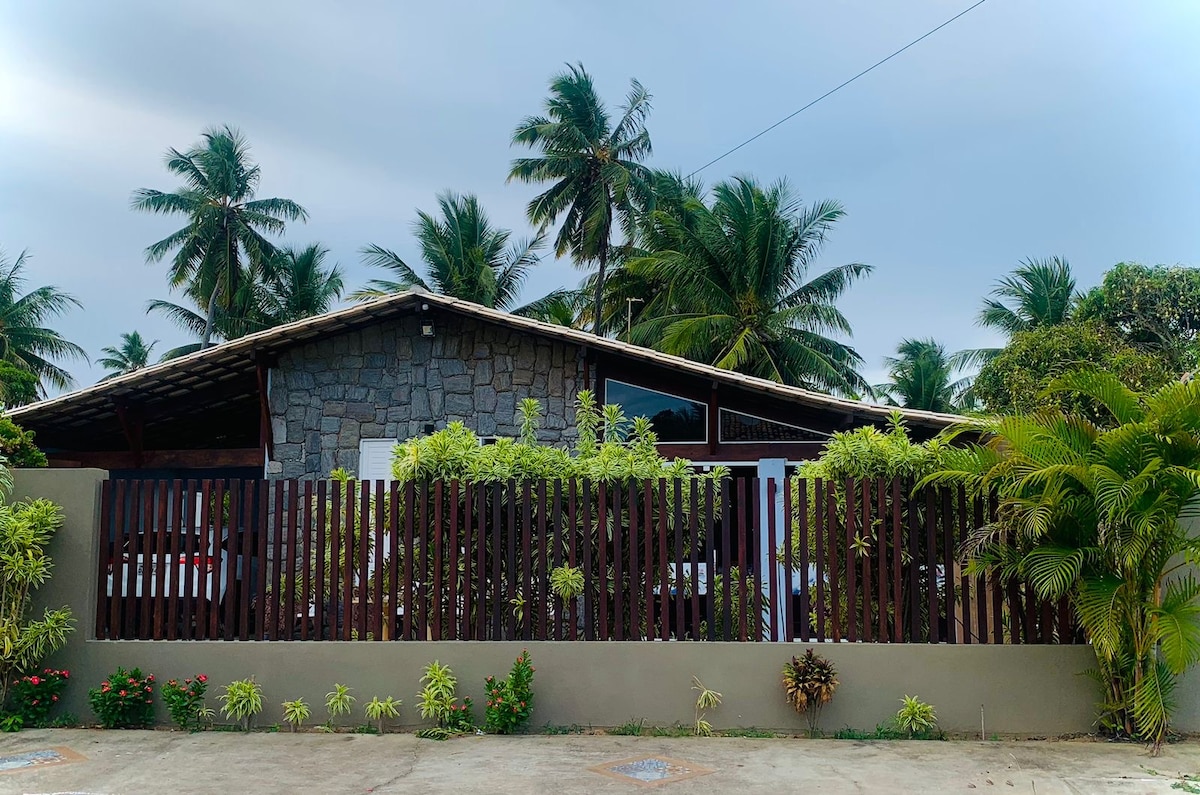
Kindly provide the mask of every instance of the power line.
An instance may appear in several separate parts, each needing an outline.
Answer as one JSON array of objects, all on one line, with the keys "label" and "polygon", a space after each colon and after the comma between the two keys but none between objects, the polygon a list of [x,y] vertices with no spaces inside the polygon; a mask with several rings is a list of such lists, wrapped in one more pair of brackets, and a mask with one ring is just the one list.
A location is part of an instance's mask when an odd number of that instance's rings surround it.
[{"label": "power line", "polygon": [[949,25],[973,10],[984,4],[988,0],[979,0],[974,4],[867,68],[751,137],[705,164],[686,176],[691,177],[739,150],[845,87]]}]

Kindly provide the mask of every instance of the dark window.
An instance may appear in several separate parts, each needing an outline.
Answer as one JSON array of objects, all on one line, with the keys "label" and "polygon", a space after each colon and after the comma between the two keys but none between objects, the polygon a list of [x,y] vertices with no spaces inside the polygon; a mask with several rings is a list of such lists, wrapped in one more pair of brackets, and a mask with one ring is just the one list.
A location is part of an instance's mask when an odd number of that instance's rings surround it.
[{"label": "dark window", "polygon": [[697,442],[702,443],[706,441],[707,407],[702,403],[613,380],[606,379],[605,403],[620,405],[626,417],[645,417],[651,420],[653,429],[660,442]]},{"label": "dark window", "polygon": [[826,442],[830,435],[823,433],[784,423],[767,420],[762,418],[725,409],[719,410],[720,429],[720,442],[725,443],[785,442]]}]

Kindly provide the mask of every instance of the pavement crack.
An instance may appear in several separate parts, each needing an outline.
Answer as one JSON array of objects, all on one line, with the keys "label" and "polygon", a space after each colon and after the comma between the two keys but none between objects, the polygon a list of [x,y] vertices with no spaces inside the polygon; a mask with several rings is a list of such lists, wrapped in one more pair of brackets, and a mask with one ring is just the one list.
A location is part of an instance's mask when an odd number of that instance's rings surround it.
[{"label": "pavement crack", "polygon": [[421,742],[414,742],[412,746],[410,757],[406,768],[391,778],[377,785],[370,787],[365,791],[373,793],[384,791],[389,787],[399,781],[411,775],[414,770],[421,751]]}]

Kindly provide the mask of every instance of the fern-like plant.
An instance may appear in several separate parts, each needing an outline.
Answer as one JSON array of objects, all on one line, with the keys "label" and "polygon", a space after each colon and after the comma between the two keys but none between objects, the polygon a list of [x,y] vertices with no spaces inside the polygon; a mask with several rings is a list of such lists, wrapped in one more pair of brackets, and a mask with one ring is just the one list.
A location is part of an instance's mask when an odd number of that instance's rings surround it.
[{"label": "fern-like plant", "polygon": [[399,717],[399,709],[402,702],[389,696],[383,702],[377,697],[373,697],[371,701],[366,703],[364,707],[366,718],[371,721],[376,721],[379,734],[384,734],[384,720],[393,720]]},{"label": "fern-like plant", "polygon": [[929,703],[921,701],[918,697],[905,695],[901,700],[903,705],[896,714],[894,719],[898,729],[906,733],[910,738],[918,734],[931,731],[937,727],[937,719],[934,707]]},{"label": "fern-like plant", "polygon": [[810,736],[815,736],[818,730],[820,715],[823,706],[831,701],[839,683],[833,663],[817,654],[810,647],[801,658],[793,657],[783,668],[783,683],[787,700],[798,712],[806,715]]},{"label": "fern-like plant", "polygon": [[223,693],[218,697],[222,704],[221,711],[225,716],[241,723],[244,731],[249,731],[253,717],[262,711],[262,686],[251,678],[244,680],[235,680],[223,688]]},{"label": "fern-like plant", "polygon": [[437,726],[444,726],[450,717],[451,708],[454,704],[457,680],[449,666],[443,665],[435,660],[427,666],[420,681],[424,686],[418,695],[420,716],[427,720],[433,720]]},{"label": "fern-like plant", "polygon": [[302,698],[291,701],[286,701],[282,703],[285,721],[289,724],[291,731],[294,732],[303,725],[303,723],[311,717],[311,711],[309,706]]},{"label": "fern-like plant", "polygon": [[329,716],[328,726],[332,727],[336,718],[349,714],[356,699],[350,693],[351,687],[335,683],[333,691],[327,693],[325,705]]}]

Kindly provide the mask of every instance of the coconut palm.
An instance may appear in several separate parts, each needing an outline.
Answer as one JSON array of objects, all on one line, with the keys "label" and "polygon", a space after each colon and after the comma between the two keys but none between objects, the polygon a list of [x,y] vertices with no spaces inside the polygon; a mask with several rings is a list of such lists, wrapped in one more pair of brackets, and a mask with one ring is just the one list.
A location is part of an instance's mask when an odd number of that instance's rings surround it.
[{"label": "coconut palm", "polygon": [[158,340],[147,343],[137,330],[121,334],[121,345],[105,347],[100,350],[105,355],[97,359],[95,363],[111,371],[100,380],[105,380],[140,369],[148,365],[153,348],[158,344]]},{"label": "coconut palm", "polygon": [[[184,291],[196,308],[164,300],[151,300],[146,311],[162,315],[190,334],[202,340],[206,330],[213,336],[227,340],[327,312],[341,296],[344,288],[342,271],[339,265],[325,266],[328,250],[319,244],[312,244],[302,249],[286,247],[277,250],[262,272],[257,283],[246,277],[230,308],[218,308],[211,320],[202,313],[203,305],[195,292]],[[205,347],[201,341],[173,348],[162,355],[164,360],[192,353]]]},{"label": "coconut palm", "polygon": [[897,346],[897,357],[885,357],[889,378],[888,382],[874,387],[874,392],[892,405],[935,412],[954,413],[964,409],[964,399],[968,398],[970,378],[953,379],[958,367],[958,357],[948,354],[943,346],[931,339],[905,339]]},{"label": "coconut palm", "polygon": [[862,359],[854,349],[828,335],[850,335],[850,324],[834,304],[855,280],[870,273],[871,267],[856,263],[838,266],[809,280],[809,270],[831,227],[845,215],[840,204],[828,200],[804,208],[783,180],[764,190],[751,178],[738,178],[715,185],[711,204],[689,198],[681,214],[655,210],[646,246],[652,253],[631,259],[626,268],[664,287],[648,299],[632,335],[634,342],[724,368],[789,384],[837,392],[871,391],[856,370]]},{"label": "coconut palm", "polygon": [[552,292],[515,310],[513,313],[544,322],[580,330],[584,329],[590,317],[592,291],[584,288],[576,289],[562,288]]},{"label": "coconut palm", "polygon": [[[0,359],[38,377],[38,395],[46,396],[46,385],[59,389],[67,389],[74,383],[70,374],[52,360],[88,358],[81,347],[64,339],[58,332],[46,327],[45,323],[60,316],[73,307],[82,307],[77,299],[53,286],[42,286],[22,295],[25,282],[24,269],[30,255],[24,250],[12,261],[0,251]],[[20,397],[15,393],[10,399],[16,400]]]},{"label": "coconut palm", "polygon": [[218,310],[230,311],[248,287],[253,285],[274,256],[274,247],[265,236],[283,233],[287,221],[306,220],[307,212],[293,201],[280,198],[254,199],[260,178],[260,167],[250,160],[248,143],[242,134],[229,126],[205,130],[200,143],[186,152],[168,149],[165,161],[167,169],[184,180],[183,186],[169,193],[151,189],[135,190],[132,203],[135,209],[159,214],[187,216],[187,225],[147,249],[147,260],[155,263],[174,251],[168,277],[172,288],[184,288],[194,297],[199,296],[207,311],[200,345],[207,348],[214,331]]},{"label": "coconut palm", "polygon": [[570,252],[577,263],[597,265],[592,314],[595,334],[601,334],[606,273],[612,247],[614,228],[620,224],[627,239],[634,235],[638,207],[647,207],[651,201],[652,172],[640,162],[651,154],[651,141],[644,124],[650,109],[650,95],[635,79],[614,123],[594,87],[591,76],[578,63],[552,79],[544,116],[529,116],[513,132],[513,144],[541,150],[541,156],[513,160],[508,179],[529,183],[553,183],[527,205],[529,219],[539,227],[554,225],[562,215],[564,220],[554,242],[558,257]]},{"label": "coconut palm", "polygon": [[[999,281],[990,293],[992,297],[985,300],[976,322],[980,326],[997,330],[1009,337],[1017,333],[1062,324],[1068,322],[1079,297],[1076,291],[1076,283],[1067,259],[1055,256],[1047,259],[1024,259],[1013,272]],[[988,348],[963,352],[965,361],[980,364],[987,362],[999,353],[1000,348]]]},{"label": "coconut palm", "polygon": [[374,245],[362,249],[367,265],[385,268],[397,274],[394,280],[371,280],[366,288],[355,293],[352,298],[367,299],[416,287],[502,310],[512,309],[529,269],[539,263],[537,252],[544,244],[544,233],[540,232],[532,238],[509,244],[512,231],[494,227],[474,194],[460,195],[449,192],[438,195],[439,218],[420,210],[414,226],[420,244],[426,272],[424,277],[393,251]]},{"label": "coconut palm", "polygon": [[1176,679],[1200,659],[1200,584],[1187,569],[1200,555],[1200,540],[1179,524],[1180,515],[1200,509],[1200,382],[1174,383],[1150,394],[1136,394],[1109,373],[1078,370],[1059,379],[1050,388],[1092,398],[1110,414],[1114,422],[1102,426],[1083,416],[1052,412],[991,418],[963,426],[986,441],[945,449],[944,471],[923,481],[965,483],[973,492],[995,494],[999,501],[998,519],[977,532],[967,545],[968,574],[991,573],[1008,583],[1030,582],[1039,597],[1055,600],[1068,595],[1097,657],[1105,724],[1110,730],[1160,744],[1168,727]]}]

